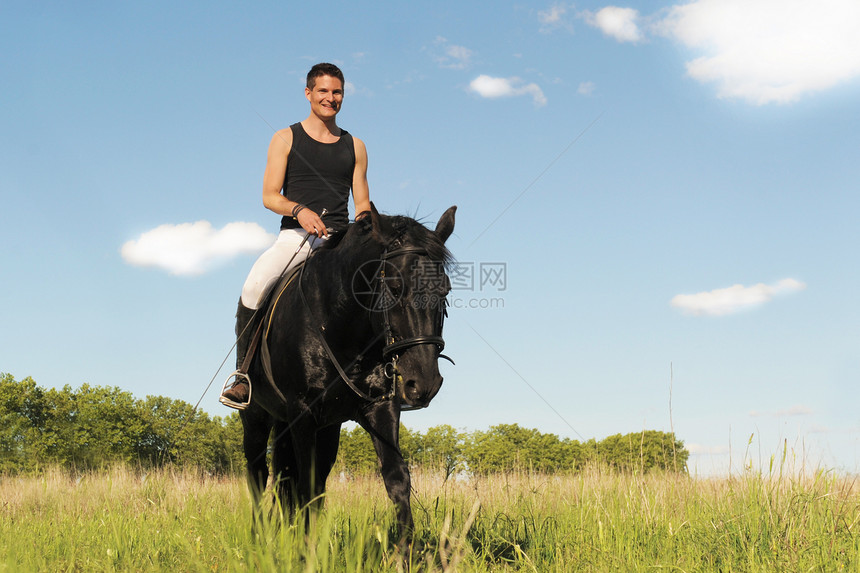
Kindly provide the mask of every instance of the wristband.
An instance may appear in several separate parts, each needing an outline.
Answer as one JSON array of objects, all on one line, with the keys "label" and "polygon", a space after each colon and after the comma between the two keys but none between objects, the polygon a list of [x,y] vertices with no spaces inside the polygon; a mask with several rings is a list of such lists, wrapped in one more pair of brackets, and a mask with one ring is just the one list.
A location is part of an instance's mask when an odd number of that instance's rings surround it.
[{"label": "wristband", "polygon": [[292,210],[292,216],[295,220],[296,219],[298,214],[307,207],[298,203]]}]

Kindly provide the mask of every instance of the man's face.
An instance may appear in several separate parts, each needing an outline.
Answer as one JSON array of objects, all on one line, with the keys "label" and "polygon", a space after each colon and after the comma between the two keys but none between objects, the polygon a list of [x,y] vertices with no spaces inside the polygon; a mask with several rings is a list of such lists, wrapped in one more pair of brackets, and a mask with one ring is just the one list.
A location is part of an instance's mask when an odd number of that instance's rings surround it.
[{"label": "man's face", "polygon": [[316,78],[313,89],[305,88],[306,97],[311,104],[311,109],[314,114],[321,119],[331,119],[339,112],[342,102],[344,93],[342,84],[340,80],[331,76],[325,75]]}]

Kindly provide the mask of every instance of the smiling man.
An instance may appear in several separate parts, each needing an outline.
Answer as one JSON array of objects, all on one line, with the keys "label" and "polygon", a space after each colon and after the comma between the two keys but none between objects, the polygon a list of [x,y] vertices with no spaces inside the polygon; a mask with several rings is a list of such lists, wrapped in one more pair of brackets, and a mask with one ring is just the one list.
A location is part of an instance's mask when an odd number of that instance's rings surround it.
[{"label": "smiling man", "polygon": [[237,367],[232,386],[221,395],[220,402],[228,406],[241,409],[249,402],[249,387],[246,372],[245,358],[257,324],[256,311],[283,272],[305,260],[312,249],[322,244],[331,231],[340,232],[348,225],[348,202],[351,189],[357,220],[370,211],[370,203],[367,179],[367,152],[363,142],[337,126],[336,119],[344,100],[344,76],[334,64],[322,63],[312,67],[307,76],[305,95],[310,104],[310,114],[306,119],[274,134],[270,144],[263,184],[263,203],[266,208],[282,216],[280,233],[274,245],[259,257],[245,282],[237,312]]}]

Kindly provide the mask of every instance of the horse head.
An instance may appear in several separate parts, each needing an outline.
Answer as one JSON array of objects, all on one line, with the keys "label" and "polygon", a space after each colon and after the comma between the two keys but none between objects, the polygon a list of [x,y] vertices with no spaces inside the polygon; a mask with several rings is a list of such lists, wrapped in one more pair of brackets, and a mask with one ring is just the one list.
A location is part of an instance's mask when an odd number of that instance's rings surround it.
[{"label": "horse head", "polygon": [[452,258],[444,244],[453,231],[456,207],[452,206],[443,214],[432,231],[411,218],[382,216],[371,206],[372,236],[382,248],[374,303],[375,321],[384,335],[385,344],[383,350],[385,375],[393,381],[402,405],[412,408],[425,408],[438,392],[443,382],[437,363],[444,345],[442,333],[450,282],[445,270]]}]

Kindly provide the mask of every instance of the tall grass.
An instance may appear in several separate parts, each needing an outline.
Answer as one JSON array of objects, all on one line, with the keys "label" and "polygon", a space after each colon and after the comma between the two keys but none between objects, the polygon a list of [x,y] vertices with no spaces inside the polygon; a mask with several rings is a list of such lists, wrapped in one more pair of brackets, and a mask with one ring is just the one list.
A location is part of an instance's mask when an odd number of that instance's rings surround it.
[{"label": "tall grass", "polygon": [[[803,477],[748,472],[737,478],[697,479],[675,474],[624,475],[594,468],[576,475],[518,474],[444,480],[437,474],[417,472],[413,477],[416,542],[409,560],[426,571],[844,571],[860,571],[860,488],[854,480],[825,472]],[[306,530],[304,523],[280,525],[266,513],[256,535],[251,532],[252,510],[244,482],[241,478],[211,478],[194,472],[164,471],[142,474],[123,467],[77,477],[53,470],[34,477],[0,477],[0,571],[338,571],[359,572],[400,571],[405,568],[393,541],[393,511],[378,477],[330,479],[325,511]]]}]

